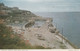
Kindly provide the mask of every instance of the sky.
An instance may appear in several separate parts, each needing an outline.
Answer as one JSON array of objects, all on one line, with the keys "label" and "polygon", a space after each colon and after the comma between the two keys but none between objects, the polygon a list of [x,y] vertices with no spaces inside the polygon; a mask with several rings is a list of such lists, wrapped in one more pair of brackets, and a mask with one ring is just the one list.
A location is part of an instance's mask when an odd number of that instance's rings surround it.
[{"label": "sky", "polygon": [[80,0],[0,0],[0,2],[2,2],[6,5],[10,7],[19,7],[21,9],[28,10],[34,12],[80,12]]}]

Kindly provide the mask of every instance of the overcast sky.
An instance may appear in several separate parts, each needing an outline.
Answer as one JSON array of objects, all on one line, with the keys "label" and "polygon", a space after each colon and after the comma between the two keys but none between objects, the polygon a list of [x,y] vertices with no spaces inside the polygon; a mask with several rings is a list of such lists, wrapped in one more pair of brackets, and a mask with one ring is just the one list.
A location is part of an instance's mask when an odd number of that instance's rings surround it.
[{"label": "overcast sky", "polygon": [[80,0],[0,0],[0,1],[5,3],[7,6],[13,7],[16,6],[14,7],[19,7],[21,9],[29,10],[33,12],[66,12],[71,11],[69,12],[76,11],[80,11]]}]

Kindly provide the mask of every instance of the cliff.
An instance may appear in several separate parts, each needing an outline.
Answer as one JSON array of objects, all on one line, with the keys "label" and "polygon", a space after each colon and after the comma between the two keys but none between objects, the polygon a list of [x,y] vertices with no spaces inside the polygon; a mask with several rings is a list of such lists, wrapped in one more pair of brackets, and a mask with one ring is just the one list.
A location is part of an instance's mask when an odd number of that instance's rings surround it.
[{"label": "cliff", "polygon": [[[33,46],[42,46],[46,48],[59,49],[72,49],[77,48],[69,42],[62,34],[60,34],[59,30],[55,29],[57,28],[52,24],[53,19],[52,21],[52,18],[45,18],[38,16],[37,16],[31,12],[29,11],[24,10],[20,10],[20,9],[16,7],[10,8],[12,7],[8,7],[3,4],[0,4],[0,9],[1,7],[0,12],[0,18],[3,19],[4,19],[4,20],[7,25],[12,27],[13,33],[17,33],[17,34],[21,36],[19,37],[23,37],[21,38],[27,42],[25,43],[28,43]],[[24,22],[25,20],[25,24]],[[10,24],[11,22],[11,26]],[[16,26],[13,26],[14,25]]]},{"label": "cliff", "polygon": [[[51,21],[47,20],[46,21],[42,21],[43,24],[39,25],[41,21],[36,21],[34,25],[31,27],[29,27],[25,28],[25,33],[23,35],[25,40],[28,40],[29,43],[34,46],[36,45],[45,47],[46,48],[59,49],[72,49],[77,48],[69,42],[61,33],[60,35],[59,29],[58,31],[54,25],[53,25]],[[37,25],[36,26],[36,24],[37,24]]]}]

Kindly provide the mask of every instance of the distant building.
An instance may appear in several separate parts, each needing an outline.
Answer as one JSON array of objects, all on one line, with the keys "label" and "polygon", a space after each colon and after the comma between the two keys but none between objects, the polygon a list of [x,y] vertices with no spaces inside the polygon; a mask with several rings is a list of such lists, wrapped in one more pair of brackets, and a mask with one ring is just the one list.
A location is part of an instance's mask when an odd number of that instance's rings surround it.
[{"label": "distant building", "polygon": [[17,7],[13,7],[12,10],[19,10],[19,8]]},{"label": "distant building", "polygon": [[32,13],[29,11],[22,11],[22,15],[30,15]]},{"label": "distant building", "polygon": [[29,11],[27,11],[27,14],[31,14],[31,12]]}]

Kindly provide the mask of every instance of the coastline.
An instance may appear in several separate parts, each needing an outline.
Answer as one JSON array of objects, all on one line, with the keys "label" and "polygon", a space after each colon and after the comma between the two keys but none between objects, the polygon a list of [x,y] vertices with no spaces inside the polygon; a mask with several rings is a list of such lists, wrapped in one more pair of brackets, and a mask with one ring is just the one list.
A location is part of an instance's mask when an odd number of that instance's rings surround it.
[{"label": "coastline", "polygon": [[[19,8],[15,7],[13,8],[7,7],[3,4],[0,6],[2,7],[1,11],[0,15],[1,13],[1,18],[5,17],[7,17],[3,19],[6,21],[4,21],[7,25],[5,26],[11,27],[13,31],[14,34],[18,33],[17,34],[21,36],[19,37],[26,41],[26,43],[29,43],[30,45],[37,46],[41,46],[46,48],[57,49],[76,49],[76,48],[72,43],[67,40],[67,38],[66,38],[61,34],[60,34],[59,30],[57,30],[55,26],[53,25],[55,24],[52,24],[53,19],[48,17],[49,18],[44,18],[40,16],[36,16],[36,15],[29,11],[21,10]],[[7,8],[8,10],[5,9],[4,11],[4,8]],[[12,25],[8,25],[11,23],[12,23]],[[16,26],[12,26],[15,25],[16,24]],[[20,25],[21,26],[18,25],[19,23]]]},{"label": "coastline", "polygon": [[[58,44],[62,46],[64,46],[63,48],[65,47],[65,50],[67,48],[67,49],[77,49],[77,47],[74,46],[70,41],[67,40],[62,34],[60,34],[60,32],[56,29],[56,27],[52,24],[52,21],[53,21],[52,18],[42,18],[42,17],[41,18],[39,17],[34,19],[30,19],[30,21],[32,20],[36,20],[34,21],[35,22],[35,21],[45,21],[45,23],[42,26],[40,26],[39,25],[34,27],[32,24],[31,27],[28,27],[27,28],[24,26],[24,29],[25,31],[24,31],[24,34],[21,35],[24,37],[24,40],[26,40],[27,41],[28,40],[31,45],[35,46],[35,45],[42,46],[46,48],[52,48],[53,49],[54,48],[60,49],[60,47],[58,47],[58,45],[57,45],[57,47],[53,47],[56,46],[56,45],[54,45],[55,44],[55,42],[54,43],[52,43],[54,40],[58,40],[56,42],[58,41],[58,43],[62,43],[64,45]],[[54,31],[54,29],[56,29],[54,33],[50,32],[50,29],[53,31]],[[40,36],[41,37],[40,40],[37,39],[37,36]],[[50,27],[48,25],[53,25],[53,26]],[[49,42],[53,44],[49,44],[47,42]],[[48,41],[51,40],[52,42]],[[26,24],[27,26],[28,24]],[[49,37],[50,35],[51,37]],[[28,22],[31,23],[31,22]],[[49,35],[49,34],[51,34]],[[48,36],[46,37],[46,36]],[[40,19],[39,18],[40,18]],[[34,25],[35,25],[35,24]],[[33,26],[33,27],[32,26]],[[39,26],[39,27],[38,27]],[[44,35],[43,34],[44,34]],[[48,38],[47,37],[48,37]],[[54,37],[54,38],[53,37]],[[47,38],[47,39],[46,38]],[[51,39],[50,38],[51,38]],[[53,38],[53,39],[52,38]],[[47,40],[47,41],[46,40]]]}]

